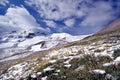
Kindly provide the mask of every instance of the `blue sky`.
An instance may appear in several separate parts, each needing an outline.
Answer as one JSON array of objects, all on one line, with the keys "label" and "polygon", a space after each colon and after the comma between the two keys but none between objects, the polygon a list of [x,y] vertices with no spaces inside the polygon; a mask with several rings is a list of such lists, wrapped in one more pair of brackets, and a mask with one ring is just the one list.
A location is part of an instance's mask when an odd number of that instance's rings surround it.
[{"label": "blue sky", "polygon": [[[0,31],[2,28],[9,27],[15,28],[17,27],[28,30],[29,26],[31,30],[34,27],[38,27],[41,29],[43,29],[51,33],[62,32],[70,33],[70,34],[74,35],[87,34],[91,34],[96,32],[100,30],[113,21],[119,18],[120,16],[120,0],[0,0]],[[7,25],[8,23],[9,25],[9,26]],[[4,30],[6,30],[5,28]],[[22,22],[23,21],[25,22]]]}]

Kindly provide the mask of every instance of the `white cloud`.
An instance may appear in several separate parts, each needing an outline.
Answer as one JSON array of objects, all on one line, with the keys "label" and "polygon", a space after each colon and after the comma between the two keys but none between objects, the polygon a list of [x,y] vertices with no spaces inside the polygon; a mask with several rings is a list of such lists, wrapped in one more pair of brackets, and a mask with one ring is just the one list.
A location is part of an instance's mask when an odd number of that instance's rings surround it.
[{"label": "white cloud", "polygon": [[[114,20],[117,16],[119,12],[120,14],[120,5],[118,0],[118,4],[116,1],[116,6],[118,6],[118,8],[113,8],[113,3],[114,5],[113,1],[109,0],[108,1],[100,0],[95,0],[97,1],[93,0],[33,0],[35,1],[31,0],[25,0],[26,4],[27,4],[33,8],[33,6],[35,10],[39,13],[42,18],[49,20],[64,21],[65,25],[71,27],[74,25],[74,21],[69,21],[70,18],[71,20],[71,18],[75,20],[76,20],[76,24],[81,27],[85,27],[85,26],[89,28],[90,27],[95,27],[94,30],[95,29],[94,31],[99,29],[112,20]],[[62,27],[58,25],[57,26],[61,27],[59,28],[61,32],[63,30],[64,32],[64,27]],[[91,28],[92,31],[93,28]],[[62,26],[64,26],[63,24]]]},{"label": "white cloud", "polygon": [[57,28],[57,30],[60,34],[61,33],[66,29],[69,27],[64,26],[60,26],[62,27]]},{"label": "white cloud", "polygon": [[86,27],[91,26],[95,27],[104,25],[109,21],[114,19],[115,17],[115,13],[117,12],[113,12],[113,9],[110,3],[99,1],[101,2],[96,2],[98,3],[94,4],[94,7],[89,9],[89,8],[85,10],[89,12],[85,19],[82,21],[80,25],[83,26],[88,26]]},{"label": "white cloud", "polygon": [[46,29],[48,33],[51,33],[52,32],[50,28],[47,27]]},{"label": "white cloud", "polygon": [[54,21],[50,20],[46,20],[43,22],[45,22],[47,26],[54,28],[56,28],[56,23]]},{"label": "white cloud", "polygon": [[69,19],[64,22],[66,26],[71,27],[75,24],[75,19]]},{"label": "white cloud", "polygon": [[35,1],[31,0],[27,0],[24,2],[30,6],[35,6],[35,9],[39,12],[41,17],[48,19],[57,20],[62,20],[70,18],[74,16],[78,18],[81,18],[87,16],[82,23],[82,25],[88,25],[88,24],[92,26],[95,26],[95,24],[98,24],[106,21],[110,19],[110,20],[114,18],[113,14],[117,13],[113,11],[116,11],[114,10],[113,9],[111,3],[112,2],[98,1],[95,2],[91,0],[87,1],[89,0],[33,0]]},{"label": "white cloud", "polygon": [[42,17],[49,19],[59,20],[73,16],[83,16],[84,15],[82,11],[78,11],[77,8],[77,7],[82,0],[33,0],[35,1],[31,0],[27,0],[25,1],[26,3],[27,4],[31,6],[34,6],[34,4],[37,10],[40,14]]},{"label": "white cloud", "polygon": [[7,0],[0,0],[0,5],[3,5],[4,6],[10,2]]},{"label": "white cloud", "polygon": [[4,15],[0,16],[0,31],[9,31],[13,30],[22,31],[27,31],[38,30],[36,29],[40,30],[43,30],[44,32],[44,29],[40,27],[40,25],[36,23],[36,21],[33,16],[31,16],[27,10],[23,7],[10,7],[12,8],[8,8],[7,13],[3,16]]}]

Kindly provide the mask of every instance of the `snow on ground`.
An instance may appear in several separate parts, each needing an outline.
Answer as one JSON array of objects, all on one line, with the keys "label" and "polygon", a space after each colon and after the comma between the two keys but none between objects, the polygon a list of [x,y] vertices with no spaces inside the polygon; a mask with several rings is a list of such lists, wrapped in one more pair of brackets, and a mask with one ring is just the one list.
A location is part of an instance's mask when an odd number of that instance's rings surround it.
[{"label": "snow on ground", "polygon": [[47,80],[47,76],[43,77],[42,76],[41,80]]},{"label": "snow on ground", "polygon": [[116,65],[120,64],[120,56],[118,57],[114,60],[113,61],[108,63],[104,63],[103,66],[107,66]]},{"label": "snow on ground", "polygon": [[54,68],[48,67],[42,70],[45,72],[54,70]]},{"label": "snow on ground", "polygon": [[[31,39],[27,39],[24,41],[20,43],[19,43],[18,47],[29,47],[27,46],[33,45],[37,43],[42,41],[46,41],[46,45],[47,43],[46,47],[52,48],[50,47],[57,45],[59,43],[66,42],[70,42],[80,40],[89,35],[72,36],[66,33],[57,33],[59,34],[55,33],[57,34],[53,34],[50,36],[45,36],[47,37],[43,36],[38,36]],[[34,51],[34,47],[38,47],[40,46],[36,45],[35,46],[34,45],[32,51],[33,49]],[[36,52],[36,49],[35,50]],[[38,50],[39,50],[39,49],[38,48]]]},{"label": "snow on ground", "polygon": [[57,73],[61,72],[59,71],[61,70],[56,70]]},{"label": "snow on ground", "polygon": [[120,56],[118,57],[113,61],[117,62],[120,62]]},{"label": "snow on ground", "polygon": [[[9,68],[7,71],[7,73],[0,76],[0,80],[2,78],[2,80],[7,80],[7,79],[11,79],[14,78],[15,80],[19,80],[21,77],[26,77],[29,76],[30,73],[31,73],[31,70],[28,70],[28,66],[29,66],[29,64],[25,62],[24,63],[18,64]],[[27,70],[28,70],[28,71]]]},{"label": "snow on ground", "polygon": [[[22,58],[27,56],[33,53],[30,52],[28,53],[26,53],[18,55],[13,56],[0,60],[0,62],[2,62],[15,59]],[[7,54],[6,53],[6,55],[7,55]]]},{"label": "snow on ground", "polygon": [[39,77],[42,73],[43,72],[37,72],[37,74]]},{"label": "snow on ground", "polygon": [[103,65],[104,67],[111,66],[112,65],[111,61],[110,63],[104,63]]},{"label": "snow on ground", "polygon": [[[49,54],[45,56],[48,57],[52,57],[57,55],[59,57],[65,58],[63,57],[66,53],[66,55],[74,54],[72,53],[77,54],[78,50],[82,49],[81,48],[81,46],[72,46],[68,48],[62,48],[56,51],[53,51]],[[63,56],[62,57],[62,55],[63,55]]]},{"label": "snow on ground", "polygon": [[[46,39],[42,41],[45,41],[45,43],[44,47],[41,47],[40,43],[39,45],[35,45],[31,47],[31,51],[37,51],[46,50],[51,48],[59,44],[64,44],[68,42],[71,42],[83,39],[84,38],[87,36],[89,35],[87,35],[73,36],[69,34],[65,33],[55,33],[47,37],[46,38]],[[73,48],[73,50],[74,50],[74,49]]]},{"label": "snow on ground", "polygon": [[42,47],[42,44],[40,44],[32,46],[30,51],[35,51],[33,52],[38,51],[47,50],[57,45],[58,43],[59,45],[59,41],[46,41]]},{"label": "snow on ground", "polygon": [[25,41],[19,43],[18,46],[19,47],[28,47],[37,43],[45,40],[45,36],[37,36],[35,37],[30,39],[26,39]]},{"label": "snow on ground", "polygon": [[[80,40],[85,37],[89,35],[85,35],[73,36],[69,34],[65,33],[55,33],[50,35],[44,36],[45,35],[40,36],[36,36],[32,38],[28,38],[24,37],[28,34],[24,32],[13,32],[15,33],[7,34],[5,35],[7,36],[3,36],[1,40],[2,41],[5,43],[1,43],[0,48],[1,49],[3,50],[0,53],[1,54],[0,59],[7,57],[12,57],[10,56],[17,55],[19,53],[23,53],[29,51],[27,52],[31,51],[34,52],[38,51],[47,50],[54,47],[58,45],[65,44],[69,42]],[[73,51],[75,50],[77,49],[73,49]],[[13,59],[11,58],[10,58],[8,59]],[[45,43],[42,43],[43,42]]]},{"label": "snow on ground", "polygon": [[50,60],[49,63],[54,63],[58,60]]},{"label": "snow on ground", "polygon": [[71,67],[71,64],[65,64],[64,67],[69,68]]},{"label": "snow on ground", "polygon": [[103,70],[97,69],[90,71],[92,73],[99,74],[103,74],[107,73]]},{"label": "snow on ground", "polygon": [[66,40],[67,42],[71,42],[75,41],[80,40],[88,36],[89,35],[85,35],[73,36],[69,34],[65,33],[55,33],[53,34],[49,37],[53,40]]},{"label": "snow on ground", "polygon": [[[105,45],[109,45],[111,43],[105,43],[103,46],[102,42],[98,42],[102,44],[93,45],[95,44],[87,45],[82,45],[72,46],[64,48],[60,48],[62,49],[52,51],[44,57],[43,56],[42,60],[50,59],[51,60],[47,63],[51,63],[53,64],[58,60],[64,60],[63,62],[63,66],[69,68],[70,68],[72,64],[69,63],[72,59],[77,58],[81,58],[81,57],[83,58],[85,54],[88,55],[88,54],[91,55],[96,56],[94,57],[103,56],[108,56],[112,58],[113,60],[112,62],[108,63],[103,63],[103,66],[109,66],[115,64],[119,62],[120,64],[120,57],[118,57],[114,59],[113,55],[112,55],[114,51],[114,50],[119,49],[120,49],[120,45],[117,43],[114,44],[109,46],[109,47],[106,48]],[[52,66],[47,66],[47,67],[43,69],[43,72],[51,71],[55,70],[55,72],[59,72],[61,71]],[[107,73],[103,70],[99,69],[97,69],[89,71],[97,74],[103,74]],[[16,67],[14,71],[14,68],[12,72],[15,72],[10,74],[12,75],[15,75],[17,72],[16,71]],[[95,52],[96,48],[103,51],[100,52]],[[34,76],[34,71],[31,76],[34,77],[35,77],[36,74],[37,76],[37,72]],[[17,71],[20,71],[21,74],[21,66],[20,68],[18,65],[19,70]],[[44,77],[43,76],[43,80],[44,78],[46,79],[48,78]],[[39,74],[41,75],[42,73],[40,72]],[[5,76],[3,77],[7,77],[6,79],[9,77]],[[23,72],[24,70],[24,69],[22,70]],[[81,51],[80,53],[79,50]],[[79,53],[78,55],[78,51]],[[55,56],[55,60],[54,58]],[[8,72],[10,72],[9,70]],[[19,75],[21,75],[20,73]],[[17,79],[17,76],[16,77]]]},{"label": "snow on ground", "polygon": [[36,78],[37,77],[36,74],[32,74],[31,77],[32,78]]},{"label": "snow on ground", "polygon": [[12,47],[16,44],[12,42],[7,42],[9,43],[1,43],[0,45],[0,49]]},{"label": "snow on ground", "polygon": [[108,80],[118,80],[118,79],[114,77],[110,74],[106,74],[105,79]]},{"label": "snow on ground", "polygon": [[31,51],[40,51],[45,49],[40,49],[41,45],[36,45],[31,47]]}]

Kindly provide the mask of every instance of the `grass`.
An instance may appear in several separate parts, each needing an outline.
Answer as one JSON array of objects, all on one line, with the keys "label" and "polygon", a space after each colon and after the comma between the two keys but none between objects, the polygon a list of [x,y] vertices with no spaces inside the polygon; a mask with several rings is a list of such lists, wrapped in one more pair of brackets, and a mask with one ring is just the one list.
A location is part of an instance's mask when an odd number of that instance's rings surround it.
[{"label": "grass", "polygon": [[104,67],[105,71],[115,77],[119,79],[117,80],[120,80],[120,66],[119,68],[120,64],[118,65],[113,65],[106,67]]},{"label": "grass", "polygon": [[115,50],[113,54],[114,58],[116,58],[120,56],[120,49],[116,49],[118,50]]},{"label": "grass", "polygon": [[[90,74],[89,70],[90,72],[90,70],[99,69],[103,69],[102,66],[102,64],[106,62],[110,62],[112,60],[108,57],[100,57],[100,56],[96,58],[96,57],[89,55],[85,55],[84,58],[81,58],[73,59],[70,63],[72,66],[69,68],[64,67],[64,61],[67,61],[65,60],[59,60],[55,63],[54,64],[50,64],[50,63],[45,66],[45,67],[50,66],[54,66],[52,67],[56,69],[55,70],[49,72],[45,73],[43,73],[41,77],[46,76],[47,74],[48,78],[47,80],[97,80],[95,79],[101,80],[105,80],[102,78],[105,78],[105,75],[95,74]],[[79,67],[81,65],[85,65],[85,69],[77,72],[74,70]],[[54,71],[56,70],[60,70],[60,74],[59,72],[57,76],[52,74],[56,72]]]},{"label": "grass", "polygon": [[[41,69],[40,67],[38,71],[42,72],[43,69],[49,66],[51,66],[56,69],[48,72],[43,72],[42,75],[37,77],[38,78],[45,77],[43,76],[48,76],[47,80],[105,80],[105,75],[99,74],[93,74],[88,71],[90,71],[95,69],[99,69],[107,71],[105,72],[112,75],[117,78],[120,79],[120,67],[119,67],[120,65],[116,66],[114,65],[106,67],[103,67],[102,64],[112,61],[112,59],[110,57],[100,56],[97,57],[89,55],[84,55],[84,57],[82,58],[75,58],[70,61],[70,64],[73,65],[69,68],[64,67],[64,62],[68,59],[61,59],[56,62],[52,64],[47,62],[44,66],[43,65]],[[80,66],[81,66],[84,65],[85,67],[84,69],[79,71],[74,71]],[[59,75],[52,75],[54,74],[56,70],[60,70],[61,71],[57,74]],[[115,53],[116,53],[115,55],[120,52],[118,51],[120,50],[116,50]],[[31,80],[30,77],[30,75],[27,79],[27,80]]]},{"label": "grass", "polygon": [[84,58],[73,59],[70,63],[71,65],[72,63],[72,68],[75,69],[81,65],[85,65],[86,67],[86,69],[91,70],[96,68],[100,68],[100,67],[103,63],[111,61],[112,60],[108,57],[102,57],[104,56],[100,57],[97,57],[97,58],[93,56],[89,55],[85,55]]},{"label": "grass", "polygon": [[93,51],[99,53],[104,51],[106,49],[97,49]]}]

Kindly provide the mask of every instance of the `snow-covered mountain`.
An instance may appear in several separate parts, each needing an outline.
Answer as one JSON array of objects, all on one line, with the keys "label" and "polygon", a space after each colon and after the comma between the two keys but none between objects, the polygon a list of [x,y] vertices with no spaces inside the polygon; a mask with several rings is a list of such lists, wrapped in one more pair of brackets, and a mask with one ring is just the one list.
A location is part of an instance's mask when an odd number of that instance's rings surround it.
[{"label": "snow-covered mountain", "polygon": [[[103,26],[108,24],[111,21],[119,17],[120,10],[120,4],[119,0],[90,0],[32,0],[0,0],[0,80],[120,80],[120,19],[107,26],[107,27],[99,31]],[[96,32],[98,33],[91,35],[78,35],[79,34],[91,34]],[[72,36],[77,34],[78,36]]]},{"label": "snow-covered mountain", "polygon": [[31,30],[25,31],[13,31],[9,33],[9,31],[7,34],[7,32],[0,36],[0,59],[8,58],[8,57],[20,55],[19,56],[22,54],[26,54],[25,56],[31,53],[38,51],[46,50],[54,47],[58,45],[64,44],[75,41],[82,39],[88,35],[75,36],[69,35],[71,34],[63,33],[59,33],[49,34],[46,32],[42,31],[38,29],[39,30],[35,29],[37,30],[32,29],[34,30],[29,31]]},{"label": "snow-covered mountain", "polygon": [[37,51],[46,50],[61,44],[63,44],[74,41],[79,40],[86,36],[87,35],[79,36],[73,36],[69,34],[65,33],[57,33],[51,34],[48,28],[43,27],[42,28],[40,24],[38,24],[36,20],[25,7],[25,6],[18,7],[13,5],[14,6],[9,7],[6,11],[4,15],[0,15],[0,59],[3,59],[9,57],[18,55],[25,54],[24,56],[28,55],[29,54]]},{"label": "snow-covered mountain", "polygon": [[[120,33],[120,30],[113,29],[111,33],[108,28],[105,33],[98,33],[85,38],[79,41],[72,42],[68,39],[75,38],[71,36],[71,35],[63,33],[59,34],[55,34],[48,36],[46,40],[51,40],[47,42],[49,42],[53,40],[53,42],[57,40],[64,42],[70,41],[70,43],[65,44],[61,46],[58,46],[50,50],[44,51],[40,53],[40,52],[33,54],[28,57],[22,58],[23,59],[18,59],[11,61],[1,63],[0,72],[1,74],[0,79],[3,80],[11,79],[18,80],[24,79],[27,80],[52,80],[119,80],[120,78],[120,74],[119,76],[120,70],[120,34],[116,34],[119,33]],[[35,45],[42,43],[41,46],[42,47],[44,46],[44,42],[45,41],[34,44]],[[120,28],[119,24],[116,28],[118,29]],[[35,40],[33,39],[35,38],[30,38],[31,41],[29,42],[33,41],[31,39]],[[23,44],[27,43],[28,42],[24,42]],[[42,37],[43,39],[46,37]]]}]

